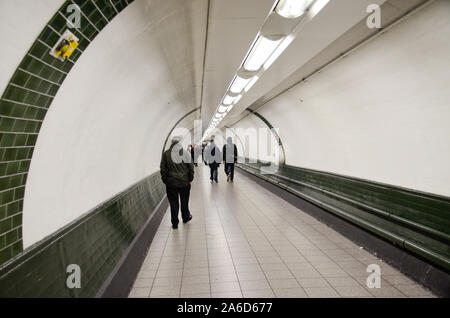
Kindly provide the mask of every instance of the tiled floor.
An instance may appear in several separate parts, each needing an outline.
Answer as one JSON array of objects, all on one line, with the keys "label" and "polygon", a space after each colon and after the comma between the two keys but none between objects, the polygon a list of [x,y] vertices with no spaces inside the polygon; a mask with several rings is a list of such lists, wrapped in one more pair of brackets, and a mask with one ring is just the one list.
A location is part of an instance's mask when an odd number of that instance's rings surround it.
[{"label": "tiled floor", "polygon": [[[236,174],[234,183],[227,183],[222,168],[219,175],[219,184],[210,184],[209,172],[204,165],[199,165],[192,188],[190,206],[193,220],[185,226],[181,221],[178,230],[171,230],[169,212],[164,217],[129,297],[183,297],[187,298],[230,297],[293,297],[297,298],[310,297],[434,297],[431,293],[402,274],[317,220],[286,202],[240,173]],[[365,283],[369,274],[366,270],[369,264],[378,264],[381,268],[381,288],[368,288]]]}]

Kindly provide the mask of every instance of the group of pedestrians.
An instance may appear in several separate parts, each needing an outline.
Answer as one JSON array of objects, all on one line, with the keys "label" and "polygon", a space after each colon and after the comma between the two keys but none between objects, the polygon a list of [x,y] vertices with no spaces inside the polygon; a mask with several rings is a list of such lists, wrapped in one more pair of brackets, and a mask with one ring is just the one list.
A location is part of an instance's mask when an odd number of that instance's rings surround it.
[{"label": "group of pedestrians", "polygon": [[210,181],[218,183],[218,169],[221,163],[224,162],[224,171],[227,177],[227,182],[233,182],[234,178],[234,167],[237,162],[238,157],[238,153],[236,145],[233,142],[231,137],[227,137],[227,143],[223,147],[221,152],[219,148],[215,143],[213,137],[211,140],[209,145],[204,149],[203,159],[206,165],[210,167]]},{"label": "group of pedestrians", "polygon": [[[197,161],[199,156],[198,147],[191,145],[188,147],[188,151],[184,150],[181,144],[181,137],[175,135],[172,139],[171,147],[162,154],[160,166],[160,171],[162,180],[166,186],[167,197],[170,205],[172,229],[177,229],[179,224],[178,213],[181,207],[181,214],[183,223],[189,222],[192,218],[189,208],[189,200],[191,185],[194,178],[194,165],[197,166]],[[227,142],[223,147],[221,151],[214,141],[213,137],[208,145],[202,143],[202,158],[204,163],[210,167],[210,179],[212,183],[214,182],[218,183],[218,169],[221,163],[224,162],[224,170],[227,177],[227,182],[233,182],[234,178],[234,166],[237,162],[238,154],[236,145],[233,142],[231,137],[227,137]]]}]

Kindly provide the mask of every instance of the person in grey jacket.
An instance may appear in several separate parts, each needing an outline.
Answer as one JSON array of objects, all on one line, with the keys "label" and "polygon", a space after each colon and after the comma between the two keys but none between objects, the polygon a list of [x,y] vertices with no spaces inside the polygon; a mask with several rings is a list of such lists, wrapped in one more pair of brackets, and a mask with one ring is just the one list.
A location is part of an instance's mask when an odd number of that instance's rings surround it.
[{"label": "person in grey jacket", "polygon": [[234,179],[234,169],[236,162],[237,164],[238,157],[238,153],[237,148],[233,141],[231,137],[229,137],[228,136],[226,145],[223,146],[223,150],[222,150],[224,166],[225,173],[227,176],[227,182],[231,181],[232,183]]},{"label": "person in grey jacket", "polygon": [[216,181],[214,182],[218,183],[218,167],[219,167],[222,160],[221,153],[218,146],[215,144],[214,139],[211,139],[210,145],[205,149],[205,162],[209,165],[210,169],[210,178],[211,182]]},{"label": "person in grey jacket", "polygon": [[171,210],[171,221],[173,229],[177,229],[179,221],[178,216],[180,206],[179,201],[180,199],[181,207],[181,213],[184,224],[188,222],[193,218],[189,210],[189,200],[191,185],[194,178],[194,167],[191,161],[190,154],[182,148],[180,136],[172,137],[172,143],[169,149],[163,153],[160,165],[161,178],[166,186],[166,190]]}]

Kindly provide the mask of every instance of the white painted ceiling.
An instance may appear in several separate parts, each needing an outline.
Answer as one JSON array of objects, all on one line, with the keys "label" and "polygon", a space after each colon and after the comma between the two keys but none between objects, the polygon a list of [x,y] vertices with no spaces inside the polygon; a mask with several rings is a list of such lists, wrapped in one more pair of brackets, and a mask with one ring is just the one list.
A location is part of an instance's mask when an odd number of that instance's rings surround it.
[{"label": "white painted ceiling", "polygon": [[[347,52],[378,33],[380,30],[367,28],[366,23],[366,19],[362,19],[359,23],[355,25],[340,37],[288,77],[270,91],[261,97],[250,106],[251,109],[256,111],[265,105],[269,101],[275,97],[301,82],[334,60],[339,58]],[[412,10],[424,4],[428,0],[387,0],[381,7],[381,25],[382,29],[387,27]]]},{"label": "white painted ceiling", "polygon": [[241,63],[256,35],[264,22],[274,3],[274,0],[210,0],[207,40],[204,73],[202,103],[202,113],[203,127],[207,126],[211,117],[215,111],[234,75]]},{"label": "white painted ceiling", "polygon": [[[205,14],[193,17],[192,30],[186,30],[175,38],[161,42],[172,55],[180,52],[175,47],[188,47],[188,45],[177,45],[177,43],[186,41],[186,35],[192,42],[195,52],[182,52],[194,56],[195,64],[194,68],[185,68],[189,74],[178,77],[183,80],[192,80],[196,89],[194,96],[183,96],[182,100],[193,102],[186,109],[192,109],[201,105],[200,114],[204,131],[206,129],[230,83],[261,28],[274,7],[277,0],[191,0],[198,3],[199,10],[206,10]],[[232,124],[247,114],[245,108],[256,107],[299,80],[300,76],[320,62],[328,61],[338,49],[331,46],[339,39],[346,35],[345,44],[356,41],[367,33],[366,30],[351,33],[352,28],[359,25],[365,27],[365,20],[368,15],[366,8],[371,4],[383,5],[389,3],[395,13],[386,11],[382,19],[384,21],[411,7],[411,3],[416,3],[422,0],[411,0],[406,7],[403,0],[330,0],[322,11],[296,31],[296,38],[280,57],[241,100],[221,123],[222,127]],[[198,118],[198,115],[187,118],[178,124],[179,127],[193,128],[192,118]],[[167,13],[186,9],[183,3],[168,1],[178,8],[167,8]],[[174,27],[158,25],[158,28],[165,27],[172,29]],[[286,25],[291,22],[286,18]],[[202,55],[203,61],[199,60]],[[184,94],[190,95],[189,91]],[[316,61],[317,57],[322,57]]]},{"label": "white painted ceiling", "polygon": [[[207,128],[210,120],[257,34],[274,5],[275,0],[211,0],[209,9],[208,30],[204,70],[202,102],[202,113],[203,127]],[[222,122],[221,127],[234,122],[245,114],[244,110],[248,107],[283,83],[283,81],[294,73],[346,32],[367,17],[366,7],[370,4],[383,4],[386,0],[331,0],[324,9],[310,21],[298,30],[296,38],[274,64],[263,75],[251,90],[247,93]]]}]

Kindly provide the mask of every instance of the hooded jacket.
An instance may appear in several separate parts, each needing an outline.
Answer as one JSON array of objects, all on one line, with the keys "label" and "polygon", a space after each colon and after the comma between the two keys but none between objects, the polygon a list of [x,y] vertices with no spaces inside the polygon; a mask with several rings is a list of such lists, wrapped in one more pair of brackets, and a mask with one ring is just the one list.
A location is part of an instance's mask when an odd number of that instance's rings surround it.
[{"label": "hooded jacket", "polygon": [[[162,181],[170,188],[183,188],[189,186],[190,182],[192,182],[194,178],[194,168],[189,154],[182,148],[181,144],[177,143],[173,143],[168,150],[163,153],[160,165],[160,169]],[[173,156],[171,155],[173,150]]]}]

